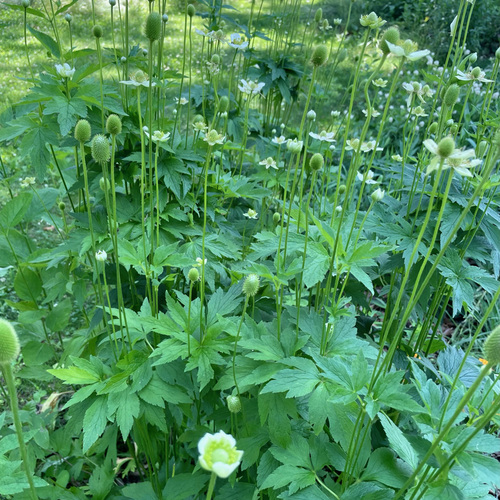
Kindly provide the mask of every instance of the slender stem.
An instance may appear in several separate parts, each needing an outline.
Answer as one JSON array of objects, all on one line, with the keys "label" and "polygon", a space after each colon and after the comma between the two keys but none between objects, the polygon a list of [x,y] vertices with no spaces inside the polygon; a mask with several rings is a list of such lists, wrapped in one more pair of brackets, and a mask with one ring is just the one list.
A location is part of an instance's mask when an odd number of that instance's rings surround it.
[{"label": "slender stem", "polygon": [[211,500],[213,493],[217,477],[217,476],[213,471],[211,475],[211,476],[207,493],[206,500]]}]

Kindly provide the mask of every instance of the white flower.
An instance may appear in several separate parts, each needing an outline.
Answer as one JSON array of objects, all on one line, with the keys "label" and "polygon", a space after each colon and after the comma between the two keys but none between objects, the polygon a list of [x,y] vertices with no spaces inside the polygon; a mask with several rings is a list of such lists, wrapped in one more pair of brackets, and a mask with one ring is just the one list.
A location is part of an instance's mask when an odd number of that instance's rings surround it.
[{"label": "white flower", "polygon": [[287,148],[290,152],[295,153],[300,153],[303,147],[303,141],[299,141],[298,139],[288,139],[287,144]]},{"label": "white flower", "polygon": [[236,442],[234,438],[220,430],[218,433],[214,434],[207,433],[198,443],[199,460],[200,466],[206,470],[214,472],[218,477],[227,478],[239,466],[244,452],[236,449]]},{"label": "white flower", "polygon": [[246,212],[248,213],[242,214],[249,219],[256,219],[258,218],[258,214],[255,210],[251,209],[250,209]]},{"label": "white flower", "polygon": [[383,88],[387,85],[388,81],[380,78],[378,79],[377,79],[372,82],[374,86],[382,88]]},{"label": "white flower", "polygon": [[239,49],[244,49],[248,47],[249,43],[248,41],[244,41],[242,37],[239,33],[234,33],[230,35],[230,39],[231,41],[227,44],[234,48]]},{"label": "white flower", "polygon": [[264,165],[266,168],[267,169],[271,168],[276,169],[278,169],[278,167],[275,160],[271,157],[268,157],[268,158],[259,162],[259,165]]},{"label": "white flower", "polygon": [[153,142],[165,142],[169,140],[171,134],[169,132],[165,133],[163,131],[157,130],[153,133],[152,137],[150,137],[149,130],[147,126],[144,126],[143,129],[144,134],[149,138],[151,138]]},{"label": "white flower", "polygon": [[373,141],[363,142],[361,146],[361,151],[366,152],[373,151],[371,150],[381,151],[384,149],[380,147],[376,147],[376,150],[375,147],[376,143],[372,140]]},{"label": "white flower", "polygon": [[455,17],[450,25],[450,36],[454,37],[456,29],[457,26],[458,16],[459,15],[455,16]]},{"label": "white flower", "polygon": [[274,137],[272,140],[272,142],[279,145],[280,145],[287,141],[286,140],[285,136],[281,135],[280,137]]},{"label": "white flower", "polygon": [[184,105],[188,103],[189,102],[187,98],[181,97],[180,99],[176,97],[174,99],[176,103],[177,104]]},{"label": "white flower", "polygon": [[142,86],[148,88],[150,85],[155,87],[156,83],[150,83],[148,77],[142,70],[138,70],[134,75],[131,75],[131,80],[125,81],[120,81],[119,83],[130,86],[138,87]]},{"label": "white flower", "polygon": [[195,131],[200,132],[204,131],[208,128],[205,124],[204,121],[201,120],[194,123],[193,122],[193,127]]},{"label": "white flower", "polygon": [[394,161],[401,162],[403,161],[403,157],[401,155],[397,154],[393,155],[391,157]]},{"label": "white flower", "polygon": [[381,188],[377,188],[371,195],[371,200],[372,198],[373,202],[378,202],[382,200],[385,194],[385,191],[380,189]]},{"label": "white flower", "polygon": [[68,63],[64,63],[63,65],[56,64],[55,66],[56,70],[59,75],[60,76],[64,78],[72,78],[75,72],[75,68],[71,68],[69,64]]},{"label": "white flower", "polygon": [[340,18],[335,18],[333,22],[334,22],[335,25],[340,25],[342,21],[342,19]]},{"label": "white flower", "polygon": [[[373,117],[374,118],[379,116],[380,114],[381,113],[373,108],[371,110],[371,117]],[[362,112],[366,117],[368,115],[368,111],[365,109],[363,109]]]},{"label": "white flower", "polygon": [[332,110],[330,114],[333,118],[336,118],[340,116],[340,111],[338,111]]},{"label": "white flower", "polygon": [[23,188],[29,187],[30,185],[34,185],[36,181],[35,178],[36,177],[26,177],[20,181],[20,186]]},{"label": "white flower", "polygon": [[324,130],[319,133],[321,134],[316,134],[311,132],[310,131],[309,136],[320,141],[331,142],[335,142],[333,138],[335,134],[333,133],[335,132],[327,132]]},{"label": "white flower", "polygon": [[476,67],[467,73],[457,70],[456,77],[458,80],[465,81],[476,81],[488,83],[493,81],[485,78],[485,72],[478,67]]},{"label": "white flower", "polygon": [[[200,267],[203,265],[203,261],[202,258],[198,257],[197,259],[196,257],[196,263],[197,263],[196,265]],[[204,262],[205,266],[207,264],[207,260],[205,257]]]},{"label": "white flower", "polygon": [[471,150],[462,151],[458,151],[454,153],[449,157],[445,159],[443,169],[451,168],[457,173],[462,176],[467,177],[473,177],[473,175],[468,169],[475,167],[481,163],[481,160],[477,159],[470,159],[476,154],[472,148]]},{"label": "white flower", "polygon": [[362,15],[360,18],[360,24],[363,26],[368,27],[372,29],[377,29],[384,25],[387,22],[380,17],[379,18],[375,12],[371,12],[370,14],[366,15]]},{"label": "white flower", "polygon": [[416,45],[411,40],[407,40],[401,45],[395,45],[390,42],[386,41],[387,46],[388,46],[391,53],[397,57],[404,57],[409,60],[414,61],[426,56],[431,52],[428,50],[422,50],[418,51]]},{"label": "white flower", "polygon": [[243,79],[242,78],[240,82],[238,85],[239,90],[243,93],[249,95],[254,95],[259,94],[262,89],[265,85],[266,84],[262,82],[260,83],[251,81],[247,81]]},{"label": "white flower", "polygon": [[355,175],[357,175],[357,179],[361,181],[365,180],[365,183],[368,184],[376,184],[379,182],[378,181],[373,180],[374,175],[373,171],[369,170],[366,174],[363,175],[363,174],[359,172]]},{"label": "white flower", "polygon": [[429,115],[427,114],[426,114],[424,109],[420,106],[416,106],[418,107],[413,108],[411,112],[411,114],[412,114],[418,117],[424,117]]},{"label": "white flower", "polygon": [[216,144],[223,144],[225,139],[223,135],[218,133],[215,129],[211,130],[205,134],[205,136],[203,140],[209,144],[210,146],[214,146]]},{"label": "white flower", "polygon": [[98,250],[95,255],[96,261],[101,262],[105,262],[107,259],[107,255],[106,251],[102,250]]}]

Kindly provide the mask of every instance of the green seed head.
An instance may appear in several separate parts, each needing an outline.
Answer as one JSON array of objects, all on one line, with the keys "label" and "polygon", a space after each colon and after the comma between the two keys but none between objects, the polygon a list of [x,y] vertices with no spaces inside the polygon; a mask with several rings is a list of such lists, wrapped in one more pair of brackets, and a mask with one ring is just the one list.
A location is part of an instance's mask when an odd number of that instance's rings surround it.
[{"label": "green seed head", "polygon": [[310,162],[310,166],[313,171],[317,171],[321,169],[322,168],[324,164],[324,160],[323,156],[319,153],[316,153],[311,157]]},{"label": "green seed head", "polygon": [[198,269],[196,268],[191,268],[188,273],[188,278],[191,282],[195,282],[199,280],[200,279],[200,275]]},{"label": "green seed head", "polygon": [[457,101],[460,93],[460,88],[457,84],[453,84],[448,87],[448,88],[445,93],[444,98],[443,100],[445,105],[450,108],[454,106],[454,105]]},{"label": "green seed head", "polygon": [[437,122],[433,122],[430,126],[429,128],[429,132],[432,134],[435,134],[437,132],[438,128],[438,124]]},{"label": "green seed head", "polygon": [[161,24],[162,20],[160,14],[154,11],[149,13],[145,23],[144,32],[145,36],[151,41],[155,41],[159,39],[161,34]]},{"label": "green seed head", "polygon": [[346,190],[346,185],[343,185],[343,184],[339,186],[339,194],[344,194]]},{"label": "green seed head", "polygon": [[220,56],[217,54],[213,54],[211,58],[211,62],[214,64],[220,64]]},{"label": "green seed head", "polygon": [[322,19],[323,15],[323,13],[322,8],[318,8],[315,14],[315,18],[314,19],[316,23],[320,23]]},{"label": "green seed head", "polygon": [[454,152],[455,148],[455,143],[453,138],[451,137],[445,137],[439,142],[438,147],[438,155],[442,158],[446,158],[448,157]]},{"label": "green seed head", "polygon": [[495,55],[496,59],[499,60],[500,60],[500,47],[496,50]]},{"label": "green seed head", "polygon": [[103,30],[101,26],[97,25],[95,25],[94,27],[93,25],[92,32],[93,36],[97,38],[101,38],[103,35]]},{"label": "green seed head", "polygon": [[21,4],[25,9],[29,7],[30,5],[30,0],[22,0]]},{"label": "green seed head", "polygon": [[74,137],[77,141],[81,143],[88,142],[91,136],[91,126],[87,120],[83,119],[78,121],[75,127]]},{"label": "green seed head", "polygon": [[121,133],[122,129],[122,123],[120,117],[114,114],[113,114],[108,117],[106,124],[106,129],[109,134],[115,136]]},{"label": "green seed head", "polygon": [[226,398],[228,410],[232,413],[237,413],[241,411],[241,402],[238,396],[229,396]]},{"label": "green seed head", "polygon": [[494,364],[500,364],[500,325],[493,330],[487,338],[483,346],[483,351],[485,358],[489,363]]},{"label": "green seed head", "polygon": [[220,98],[219,105],[219,111],[222,113],[226,112],[228,110],[229,106],[229,100],[227,96],[223,96]]},{"label": "green seed head", "polygon": [[62,211],[64,211],[66,207],[65,203],[64,202],[60,202],[58,205],[59,209]]},{"label": "green seed head", "polygon": [[346,58],[348,54],[348,53],[347,49],[343,48],[339,53],[338,58],[339,63],[344,61]]},{"label": "green seed head", "polygon": [[494,135],[492,143],[495,148],[496,146],[497,152],[497,156],[500,156],[500,129],[498,129]]},{"label": "green seed head", "polygon": [[481,74],[481,68],[479,67],[474,67],[471,73],[474,78],[479,78],[479,77]]},{"label": "green seed head", "polygon": [[18,356],[20,351],[19,339],[15,330],[11,323],[3,319],[0,319],[0,365],[4,365],[9,364],[15,360]]},{"label": "green seed head", "polygon": [[101,190],[104,192],[105,192],[109,191],[110,185],[109,181],[103,177],[101,177],[99,181],[99,185]]},{"label": "green seed head", "polygon": [[163,14],[162,19],[163,22],[166,23],[168,22],[168,18],[169,19],[167,14]]},{"label": "green seed head", "polygon": [[450,132],[452,135],[456,135],[458,131],[458,124],[454,123],[450,128]]},{"label": "green seed head", "polygon": [[328,50],[326,46],[327,45],[320,45],[316,46],[313,52],[311,59],[312,64],[317,67],[321,66],[325,64],[328,58]]},{"label": "green seed head", "polygon": [[245,279],[244,283],[243,284],[243,293],[248,297],[254,297],[257,293],[259,288],[260,282],[259,276],[255,274],[249,274]]},{"label": "green seed head", "polygon": [[380,42],[379,47],[383,54],[388,55],[390,52],[389,45],[388,47],[387,42],[395,45],[399,42],[400,38],[400,33],[398,27],[389,27],[384,33]]},{"label": "green seed head", "polygon": [[99,134],[93,137],[91,148],[91,153],[94,160],[98,163],[106,163],[110,158],[110,148],[108,140],[104,135]]},{"label": "green seed head", "polygon": [[72,17],[68,12],[65,16],[65,20],[69,23],[71,23],[72,19]]},{"label": "green seed head", "polygon": [[198,114],[196,115],[195,115],[193,119],[193,123],[205,123],[204,117],[202,115]]},{"label": "green seed head", "polygon": [[488,142],[483,140],[483,141],[480,142],[477,149],[477,157],[480,158],[484,156],[487,150],[488,144]]},{"label": "green seed head", "polygon": [[196,9],[195,9],[194,5],[190,4],[187,7],[187,15],[192,18],[195,14],[196,13]]},{"label": "green seed head", "polygon": [[281,218],[281,217],[280,213],[276,212],[273,215],[273,221],[274,225],[276,225],[280,222]]}]

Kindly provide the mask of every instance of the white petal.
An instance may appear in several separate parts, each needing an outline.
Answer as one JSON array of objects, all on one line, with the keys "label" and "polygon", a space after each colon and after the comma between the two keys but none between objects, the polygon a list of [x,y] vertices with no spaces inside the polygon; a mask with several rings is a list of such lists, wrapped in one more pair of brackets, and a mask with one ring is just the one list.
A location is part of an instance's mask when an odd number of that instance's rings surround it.
[{"label": "white petal", "polygon": [[227,464],[220,462],[215,462],[213,465],[212,470],[218,477],[222,478],[226,478],[239,466],[240,462],[239,461],[232,464]]},{"label": "white petal", "polygon": [[410,54],[407,57],[409,60],[414,61],[426,56],[430,54],[430,51],[426,49],[426,50],[417,51]]},{"label": "white petal", "polygon": [[426,148],[431,152],[436,155],[438,154],[438,146],[436,142],[434,140],[430,139],[426,139],[423,143]]},{"label": "white petal", "polygon": [[465,177],[469,177],[469,178],[473,177],[473,175],[467,168],[463,167],[455,167],[454,169],[456,173]]},{"label": "white petal", "polygon": [[213,436],[209,433],[206,433],[200,440],[198,443],[198,450],[201,456],[205,453],[206,446],[213,440]]},{"label": "white petal", "polygon": [[405,52],[403,48],[390,42],[386,41],[386,43],[392,53],[397,56],[400,57],[405,55]]}]

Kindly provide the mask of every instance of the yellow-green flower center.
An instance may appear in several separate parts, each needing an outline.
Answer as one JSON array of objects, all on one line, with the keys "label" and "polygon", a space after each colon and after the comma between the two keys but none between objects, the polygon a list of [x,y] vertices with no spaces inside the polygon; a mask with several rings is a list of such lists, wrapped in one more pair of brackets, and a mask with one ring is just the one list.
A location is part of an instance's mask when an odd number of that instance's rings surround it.
[{"label": "yellow-green flower center", "polygon": [[218,462],[228,464],[232,464],[237,461],[237,457],[236,450],[227,443],[222,440],[220,441],[215,441],[210,443],[207,447],[204,454],[204,458],[209,468],[211,468],[214,464]]}]

